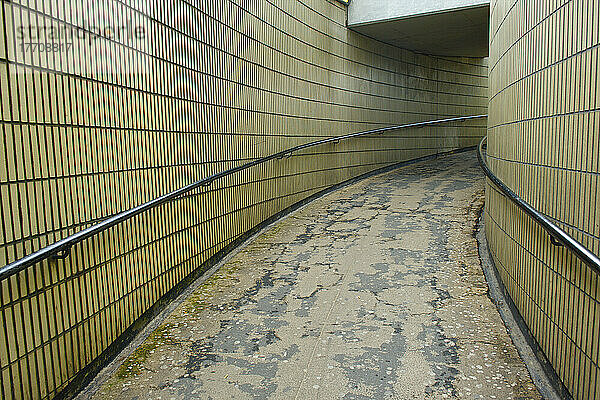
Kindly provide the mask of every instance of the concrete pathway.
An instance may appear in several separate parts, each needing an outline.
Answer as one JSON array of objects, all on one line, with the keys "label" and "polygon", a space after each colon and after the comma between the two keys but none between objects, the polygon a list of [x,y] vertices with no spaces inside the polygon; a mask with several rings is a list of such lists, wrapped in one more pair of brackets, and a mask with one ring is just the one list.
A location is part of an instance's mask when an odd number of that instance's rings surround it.
[{"label": "concrete pathway", "polygon": [[405,167],[368,179],[325,196],[275,224],[230,259],[175,310],[96,392],[95,399],[442,399],[446,398],[485,399],[533,399],[540,398],[488,295],[473,233],[483,200],[483,175],[477,167],[475,153],[463,153]]}]

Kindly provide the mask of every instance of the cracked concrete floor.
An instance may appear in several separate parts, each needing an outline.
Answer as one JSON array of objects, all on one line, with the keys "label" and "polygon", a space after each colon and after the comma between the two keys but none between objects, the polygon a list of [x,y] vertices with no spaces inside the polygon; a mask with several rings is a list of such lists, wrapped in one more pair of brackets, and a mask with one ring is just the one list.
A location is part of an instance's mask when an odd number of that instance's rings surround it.
[{"label": "cracked concrete floor", "polygon": [[93,395],[98,399],[249,399],[254,398],[299,399],[439,399],[447,398],[484,399],[534,399],[540,397],[488,294],[473,233],[483,200],[484,181],[473,151],[415,164],[353,184],[317,200],[267,229],[227,262],[175,310]]}]

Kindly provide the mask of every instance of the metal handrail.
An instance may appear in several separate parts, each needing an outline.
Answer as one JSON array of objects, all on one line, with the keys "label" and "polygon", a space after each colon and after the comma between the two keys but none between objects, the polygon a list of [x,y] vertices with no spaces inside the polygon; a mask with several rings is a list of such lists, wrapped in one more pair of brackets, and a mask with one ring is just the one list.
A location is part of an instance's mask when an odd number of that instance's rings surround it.
[{"label": "metal handrail", "polygon": [[77,243],[108,229],[145,211],[158,206],[200,187],[209,185],[214,181],[274,159],[281,159],[286,156],[290,156],[295,152],[307,148],[331,142],[335,142],[356,137],[374,134],[382,134],[388,131],[458,121],[462,121],[487,117],[487,115],[476,115],[472,116],[457,117],[407,124],[376,129],[339,136],[320,140],[296,146],[258,159],[230,169],[217,173],[135,207],[112,216],[94,225],[80,231],[0,268],[0,280],[5,279],[47,258],[62,259],[68,257],[70,248]]},{"label": "metal handrail", "polygon": [[560,246],[564,246],[570,250],[594,271],[600,274],[600,258],[590,251],[583,245],[555,224],[548,218],[535,209],[507,186],[492,172],[485,162],[482,150],[484,144],[487,140],[487,136],[480,141],[477,153],[480,165],[487,177],[515,204],[539,224],[549,233],[551,243]]}]

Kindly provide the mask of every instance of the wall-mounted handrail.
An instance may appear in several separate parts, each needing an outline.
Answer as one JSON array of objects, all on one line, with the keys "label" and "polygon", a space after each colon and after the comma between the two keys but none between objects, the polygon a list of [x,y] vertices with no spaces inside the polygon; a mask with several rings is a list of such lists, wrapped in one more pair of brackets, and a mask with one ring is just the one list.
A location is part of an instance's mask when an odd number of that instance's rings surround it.
[{"label": "wall-mounted handrail", "polygon": [[307,148],[331,142],[335,142],[356,137],[374,134],[382,134],[388,131],[409,128],[459,121],[475,119],[487,117],[487,115],[476,115],[472,116],[457,117],[406,124],[364,131],[315,141],[293,147],[255,160],[233,168],[212,175],[135,207],[112,216],[96,224],[58,241],[24,257],[0,268],[0,280],[5,279],[47,258],[62,259],[68,257],[70,248],[77,243],[82,241],[110,228],[143,212],[165,203],[200,187],[209,185],[213,182],[222,178],[247,169],[274,159],[280,159],[286,156],[290,156],[295,152]]},{"label": "wall-mounted handrail", "polygon": [[477,153],[480,165],[486,175],[501,191],[501,192],[540,225],[550,236],[550,240],[552,244],[565,246],[593,270],[600,275],[600,258],[542,214],[525,201],[501,181],[490,169],[487,165],[482,152],[483,144],[488,140],[486,135],[479,144]]}]

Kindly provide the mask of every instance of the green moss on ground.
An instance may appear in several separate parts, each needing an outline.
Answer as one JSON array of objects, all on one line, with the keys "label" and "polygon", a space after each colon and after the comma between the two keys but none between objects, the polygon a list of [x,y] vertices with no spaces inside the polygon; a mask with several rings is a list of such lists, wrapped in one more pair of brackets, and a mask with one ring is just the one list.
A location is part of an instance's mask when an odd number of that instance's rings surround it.
[{"label": "green moss on ground", "polygon": [[171,323],[167,323],[158,327],[155,331],[153,331],[147,339],[124,361],[118,369],[115,374],[118,379],[126,379],[141,373],[145,362],[157,347],[164,345],[174,345],[178,343],[171,337],[170,332],[173,327]]}]

